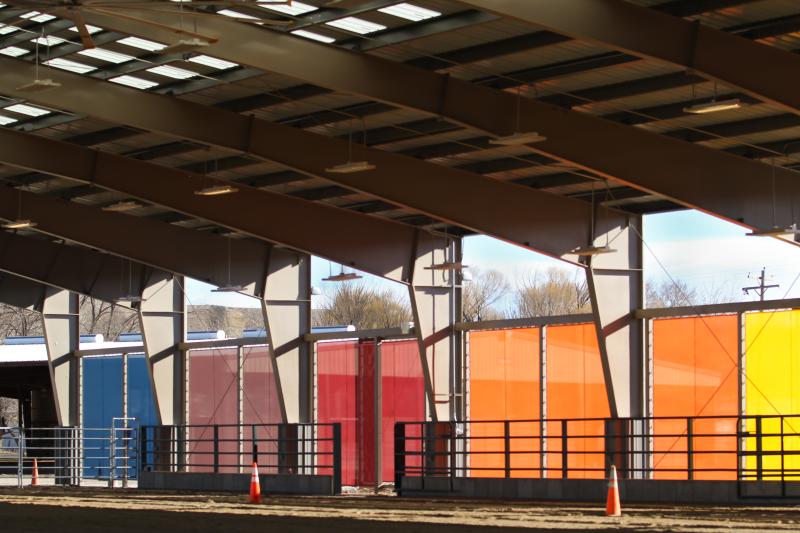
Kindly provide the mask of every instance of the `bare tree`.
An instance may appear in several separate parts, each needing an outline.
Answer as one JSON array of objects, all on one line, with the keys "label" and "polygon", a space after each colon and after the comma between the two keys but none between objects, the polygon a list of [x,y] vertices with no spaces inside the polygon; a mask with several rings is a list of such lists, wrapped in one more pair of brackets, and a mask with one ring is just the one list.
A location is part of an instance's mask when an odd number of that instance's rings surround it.
[{"label": "bare tree", "polygon": [[494,307],[506,294],[508,290],[508,283],[504,275],[496,270],[483,270],[471,268],[472,280],[464,283],[462,297],[462,312],[463,320],[467,322],[496,319],[502,318],[502,314]]},{"label": "bare tree", "polygon": [[582,313],[590,311],[590,300],[588,288],[582,270],[572,274],[560,269],[553,268],[543,272],[538,271],[524,278],[516,292],[514,306],[510,311],[511,317],[526,317],[551,316]]},{"label": "bare tree", "polygon": [[662,281],[649,280],[646,285],[646,304],[648,308],[658,308],[700,305],[722,303],[735,301],[734,293],[729,286],[722,284],[713,284],[698,288],[689,286],[686,281],[667,279]]},{"label": "bare tree", "polygon": [[137,317],[135,312],[117,305],[85,296],[80,296],[80,332],[88,334],[103,334],[106,340],[116,340],[121,333],[126,333],[138,330],[138,324]]},{"label": "bare tree", "polygon": [[379,290],[362,283],[342,283],[337,285],[331,294],[327,295],[326,302],[320,310],[314,314],[314,326],[354,325],[359,329],[367,329],[397,327],[412,319],[409,305],[390,290]]},{"label": "bare tree", "polygon": [[0,304],[0,335],[3,339],[8,336],[19,336],[42,335],[42,325],[40,313],[32,310],[23,309],[3,304]]}]

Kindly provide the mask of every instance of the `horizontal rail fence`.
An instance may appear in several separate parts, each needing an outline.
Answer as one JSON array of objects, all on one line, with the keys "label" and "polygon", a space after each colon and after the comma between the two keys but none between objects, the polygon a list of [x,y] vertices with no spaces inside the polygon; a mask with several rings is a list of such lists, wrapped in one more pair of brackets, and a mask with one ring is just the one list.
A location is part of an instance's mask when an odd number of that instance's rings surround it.
[{"label": "horizontal rail fence", "polygon": [[289,424],[238,424],[143,426],[139,428],[140,457],[139,462],[141,470],[156,472],[239,473],[249,473],[253,463],[258,463],[259,474],[312,475],[332,475],[337,494],[341,489],[341,425],[337,423],[320,424],[304,423]]},{"label": "horizontal rail fence", "polygon": [[119,482],[126,487],[129,479],[135,479],[138,468],[138,434],[124,422],[121,426],[109,428],[59,427],[43,428],[0,428],[0,486],[25,486],[33,483],[34,463],[39,485],[68,485],[79,486],[93,483],[113,487]]},{"label": "horizontal rail fence", "polygon": [[510,478],[605,478],[613,463],[621,478],[636,479],[726,480],[737,481],[800,481],[800,415],[733,416],[659,417],[610,419],[575,419],[507,420],[455,422],[398,422],[395,426],[395,482],[398,487],[402,477],[436,476]]}]

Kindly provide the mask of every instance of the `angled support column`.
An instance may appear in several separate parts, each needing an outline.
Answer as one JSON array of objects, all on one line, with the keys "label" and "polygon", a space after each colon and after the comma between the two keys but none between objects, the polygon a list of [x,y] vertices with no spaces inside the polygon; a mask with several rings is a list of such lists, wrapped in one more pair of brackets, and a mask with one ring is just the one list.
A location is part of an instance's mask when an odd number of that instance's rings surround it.
[{"label": "angled support column", "polygon": [[457,252],[461,248],[443,239],[439,242],[429,240],[424,243],[418,243],[409,288],[410,300],[426,390],[426,395],[429,417],[434,421],[453,419],[455,415],[455,394],[454,380],[457,375],[456,350],[453,325],[460,315],[460,309],[457,309],[456,284],[455,277],[459,275],[456,270],[439,270],[430,267],[447,262],[458,262]]},{"label": "angled support column", "polygon": [[[635,317],[635,311],[643,307],[643,281],[641,233],[641,216],[630,215],[627,226],[608,230],[609,247],[616,250],[612,253],[600,254],[590,258],[586,272],[599,348],[603,367],[611,415],[615,417],[644,416],[644,342],[642,322]],[[595,245],[600,246],[606,245],[606,233],[595,239]]]},{"label": "angled support column", "polygon": [[161,424],[165,425],[182,424],[186,422],[183,418],[185,397],[183,373],[184,362],[180,344],[185,341],[185,310],[182,277],[161,271],[152,271],[145,279],[140,290],[142,300],[139,304],[139,320],[142,333],[157,413]]},{"label": "angled support column", "polygon": [[73,355],[79,347],[79,302],[77,294],[66,290],[47,287],[42,306],[43,327],[58,421],[60,426],[76,426],[79,422],[79,405],[80,383],[79,360]]},{"label": "angled support column", "polygon": [[310,422],[312,410],[312,371],[309,345],[303,337],[311,331],[311,309],[310,256],[271,246],[266,266],[266,279],[261,300],[262,309],[282,417],[284,422],[295,423]]}]

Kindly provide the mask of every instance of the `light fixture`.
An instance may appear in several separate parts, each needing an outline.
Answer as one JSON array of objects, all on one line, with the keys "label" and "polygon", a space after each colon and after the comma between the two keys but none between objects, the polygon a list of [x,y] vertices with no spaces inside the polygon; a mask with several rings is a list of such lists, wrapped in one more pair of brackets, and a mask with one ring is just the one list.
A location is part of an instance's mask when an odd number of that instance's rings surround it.
[{"label": "light fixture", "polygon": [[231,243],[234,233],[230,233],[226,235],[227,239],[227,282],[225,285],[221,285],[211,291],[212,292],[222,293],[239,292],[244,291],[244,286],[237,284],[233,284],[231,280],[232,260],[231,261],[232,251],[232,245]]},{"label": "light fixture", "polygon": [[354,280],[362,278],[362,276],[354,272],[344,272],[344,265],[342,265],[341,269],[339,274],[332,274],[332,264],[333,263],[329,262],[329,276],[321,280],[324,282],[342,282]]},{"label": "light fixture", "polygon": [[348,162],[330,167],[326,168],[325,171],[329,173],[344,174],[356,173],[375,169],[376,166],[365,161],[348,161]]},{"label": "light fixture", "polygon": [[746,234],[746,236],[767,237],[783,237],[794,236],[800,234],[795,223],[788,227],[782,227],[777,224],[776,201],[776,157],[773,155],[771,167],[772,218],[772,226],[768,228],[757,228]]},{"label": "light fixture", "polygon": [[518,146],[536,143],[546,141],[546,137],[541,135],[536,132],[532,132],[522,133],[518,132],[511,135],[492,139],[489,142],[490,144],[504,146]]},{"label": "light fixture", "polygon": [[36,79],[29,83],[20,86],[16,88],[17,91],[22,92],[38,92],[55,88],[61,87],[61,84],[52,80],[52,79],[47,78],[45,79]]},{"label": "light fixture", "polygon": [[15,219],[15,220],[7,222],[2,225],[6,229],[25,229],[35,227],[37,223],[27,219]]},{"label": "light fixture", "polygon": [[39,47],[41,42],[50,43],[50,41],[44,38],[44,33],[42,33],[42,37],[33,40],[35,44],[35,59],[34,80],[30,82],[17,87],[16,90],[22,92],[39,92],[55,88],[60,87],[60,83],[48,78],[46,79],[39,79],[39,72],[40,63],[39,54]]},{"label": "light fixture", "polygon": [[180,54],[195,51],[207,47],[211,44],[209,41],[195,37],[194,38],[182,39],[168,45],[160,50],[159,53],[164,54]]},{"label": "light fixture", "polygon": [[102,206],[102,210],[112,212],[123,212],[128,211],[139,208],[143,206],[137,202],[133,201],[120,201],[113,204],[103,207]]},{"label": "light fixture", "polygon": [[440,262],[423,268],[428,270],[441,271],[460,271],[469,267],[459,262],[446,261]]},{"label": "light fixture", "polygon": [[128,274],[127,278],[128,284],[128,289],[127,293],[123,295],[116,298],[115,302],[120,304],[127,303],[140,303],[146,300],[140,295],[134,294],[132,290],[132,261],[128,259]]},{"label": "light fixture", "polygon": [[702,114],[718,112],[727,110],[738,109],[742,107],[741,99],[735,98],[734,99],[718,100],[715,99],[708,102],[696,104],[690,106],[684,107],[683,111],[692,114]]},{"label": "light fixture", "polygon": [[608,253],[612,253],[616,251],[609,246],[609,237],[608,232],[605,232],[606,240],[605,245],[597,245],[593,244],[595,239],[595,218],[596,214],[595,199],[595,181],[592,181],[590,212],[590,244],[573,249],[571,252],[572,253],[580,257],[591,257],[597,255]]},{"label": "light fixture", "polygon": [[517,91],[516,114],[516,124],[514,133],[510,135],[498,137],[490,140],[489,143],[493,145],[508,146],[519,146],[541,142],[548,139],[536,132],[521,132],[521,87],[518,87]]},{"label": "light fixture", "polygon": [[311,289],[311,295],[314,296],[318,296],[323,295],[323,292],[320,288],[316,286],[312,286]]},{"label": "light fixture", "polygon": [[10,229],[14,230],[31,228],[36,226],[37,223],[22,217],[22,198],[23,192],[19,189],[17,190],[18,196],[18,207],[16,219],[2,224],[3,229]]},{"label": "light fixture", "polygon": [[194,194],[204,196],[217,196],[234,193],[239,189],[231,185],[216,185],[203,188],[195,191]]},{"label": "light fixture", "polygon": [[590,246],[580,247],[573,250],[572,253],[579,256],[584,257],[588,257],[601,254],[609,253],[613,253],[615,250],[606,245],[596,246],[592,245]]},{"label": "light fixture", "polygon": [[461,278],[463,282],[470,282],[474,279],[472,274],[468,271],[463,271],[461,275]]},{"label": "light fixture", "polygon": [[746,233],[746,236],[758,236],[781,237],[786,237],[800,234],[800,232],[794,225],[789,227],[782,227],[774,226],[770,228],[755,229],[748,233]]},{"label": "light fixture", "polygon": [[[366,161],[353,161],[353,134],[352,121],[348,134],[348,154],[347,161],[344,163],[325,168],[325,172],[337,174],[346,174],[362,172],[372,170],[376,168],[376,166]],[[364,132],[363,137],[364,143],[366,146],[366,127],[364,124]]]},{"label": "light fixture", "polygon": [[335,275],[331,275],[327,277],[322,279],[322,281],[327,282],[340,282],[353,280],[362,278],[363,277],[354,272],[342,272]]}]

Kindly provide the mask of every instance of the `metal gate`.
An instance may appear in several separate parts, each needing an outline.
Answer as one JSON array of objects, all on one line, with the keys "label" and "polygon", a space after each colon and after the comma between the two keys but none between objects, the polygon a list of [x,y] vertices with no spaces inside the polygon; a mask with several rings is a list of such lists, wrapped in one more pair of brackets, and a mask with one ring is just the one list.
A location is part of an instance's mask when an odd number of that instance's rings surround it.
[{"label": "metal gate", "polygon": [[126,487],[136,479],[138,471],[138,432],[133,418],[114,418],[110,428],[59,427],[35,428],[0,427],[0,486],[31,486],[34,482],[34,473],[38,485],[45,486],[53,485]]}]

